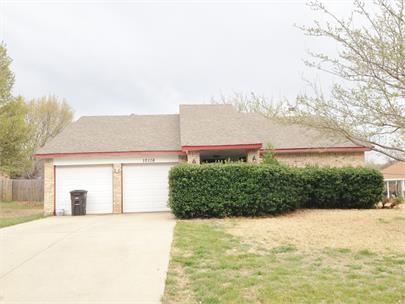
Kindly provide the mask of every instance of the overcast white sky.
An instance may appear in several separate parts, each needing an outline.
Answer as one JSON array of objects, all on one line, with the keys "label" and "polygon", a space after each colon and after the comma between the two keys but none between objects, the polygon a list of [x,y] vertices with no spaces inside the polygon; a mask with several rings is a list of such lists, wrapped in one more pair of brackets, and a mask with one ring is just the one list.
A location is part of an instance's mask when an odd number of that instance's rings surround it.
[{"label": "overcast white sky", "polygon": [[[85,115],[116,114],[176,113],[180,103],[207,103],[213,97],[234,92],[253,92],[277,99],[283,97],[293,98],[307,88],[301,77],[312,79],[319,77],[325,89],[331,82],[331,78],[307,69],[302,62],[307,50],[321,50],[332,53],[336,52],[336,44],[306,37],[293,24],[310,24],[317,15],[305,6],[305,1],[262,1],[253,3],[229,2],[185,2],[161,1],[157,2],[113,1],[96,2],[90,1],[83,3],[68,1],[53,3],[49,1],[2,1],[0,5],[0,40],[5,42],[13,61],[12,68],[16,76],[15,93],[30,98],[51,94],[66,98],[76,112],[76,118]],[[349,14],[351,7],[351,1],[326,1],[338,14]]]}]

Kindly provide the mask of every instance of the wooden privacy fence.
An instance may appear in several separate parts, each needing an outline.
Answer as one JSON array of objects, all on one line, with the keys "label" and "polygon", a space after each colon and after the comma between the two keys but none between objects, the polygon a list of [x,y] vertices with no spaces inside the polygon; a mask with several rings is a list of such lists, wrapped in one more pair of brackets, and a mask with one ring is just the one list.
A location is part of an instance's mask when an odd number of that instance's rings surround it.
[{"label": "wooden privacy fence", "polygon": [[0,179],[0,201],[11,201],[12,199],[12,180],[10,179]]},{"label": "wooden privacy fence", "polygon": [[43,201],[44,193],[44,189],[43,180],[38,180],[20,179],[16,180],[8,179],[0,179],[0,200],[5,201]]}]

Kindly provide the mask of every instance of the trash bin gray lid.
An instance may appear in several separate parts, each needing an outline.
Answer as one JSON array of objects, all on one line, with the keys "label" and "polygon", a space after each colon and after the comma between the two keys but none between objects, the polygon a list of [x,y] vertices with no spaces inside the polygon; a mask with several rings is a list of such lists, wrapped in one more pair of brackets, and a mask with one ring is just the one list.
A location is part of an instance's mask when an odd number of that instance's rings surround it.
[{"label": "trash bin gray lid", "polygon": [[85,190],[74,190],[70,191],[71,194],[75,193],[79,193],[79,194],[83,193],[87,193],[89,191]]}]

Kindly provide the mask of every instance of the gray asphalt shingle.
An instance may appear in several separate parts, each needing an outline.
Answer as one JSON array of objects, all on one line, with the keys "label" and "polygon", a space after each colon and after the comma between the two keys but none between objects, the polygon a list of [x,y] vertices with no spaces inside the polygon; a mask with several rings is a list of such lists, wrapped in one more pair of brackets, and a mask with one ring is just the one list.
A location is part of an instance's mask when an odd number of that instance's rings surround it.
[{"label": "gray asphalt shingle", "polygon": [[276,122],[255,113],[240,113],[232,105],[207,105],[180,105],[180,114],[164,115],[97,116],[86,116],[71,124],[44,147],[38,150],[37,154],[47,154],[93,152],[161,151],[180,151],[182,146],[199,146],[222,145],[253,144],[262,143],[264,148],[269,143],[276,149],[337,147],[356,147],[353,143],[339,136],[325,136],[315,130],[295,125],[287,125]]}]

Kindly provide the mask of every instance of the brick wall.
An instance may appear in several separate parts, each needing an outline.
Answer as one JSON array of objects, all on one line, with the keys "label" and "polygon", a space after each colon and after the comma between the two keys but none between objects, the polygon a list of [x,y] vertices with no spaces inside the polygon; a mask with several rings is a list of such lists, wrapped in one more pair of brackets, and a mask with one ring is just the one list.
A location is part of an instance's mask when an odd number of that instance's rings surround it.
[{"label": "brick wall", "polygon": [[[323,153],[293,153],[277,154],[276,156],[279,161],[288,165],[302,167],[308,164],[314,165],[338,167],[349,166],[364,166],[364,152],[338,153],[333,153],[325,152]],[[44,161],[44,212],[46,215],[50,215],[54,214],[54,200],[55,196],[54,189],[55,182],[54,169],[54,164],[52,159],[48,159]],[[122,164],[113,164],[113,213],[122,213]],[[187,162],[198,164],[200,163],[200,153],[197,151],[189,151],[187,157]],[[252,151],[254,150],[248,152],[247,156],[249,162],[253,162],[253,158],[257,159],[260,163],[259,155],[259,151]],[[181,160],[181,162],[186,161],[185,156]]]},{"label": "brick wall", "polygon": [[200,151],[188,151],[187,154],[187,162],[191,164],[200,164]]},{"label": "brick wall", "polygon": [[44,161],[44,211],[45,215],[50,215],[54,214],[54,196],[55,198],[54,187],[55,183],[54,168],[53,160],[52,159],[48,159]]},{"label": "brick wall", "polygon": [[276,158],[282,163],[292,166],[300,167],[304,167],[306,165],[314,165],[336,167],[353,166],[355,167],[360,166],[364,166],[365,163],[364,158],[364,152],[355,152],[335,153],[324,152],[320,153],[294,153],[276,154]]},{"label": "brick wall", "polygon": [[115,163],[117,164],[113,164],[113,213],[122,213],[122,164],[120,163]]},{"label": "brick wall", "polygon": [[260,161],[260,150],[249,150],[247,153],[247,162],[252,163],[259,163]]}]

